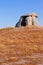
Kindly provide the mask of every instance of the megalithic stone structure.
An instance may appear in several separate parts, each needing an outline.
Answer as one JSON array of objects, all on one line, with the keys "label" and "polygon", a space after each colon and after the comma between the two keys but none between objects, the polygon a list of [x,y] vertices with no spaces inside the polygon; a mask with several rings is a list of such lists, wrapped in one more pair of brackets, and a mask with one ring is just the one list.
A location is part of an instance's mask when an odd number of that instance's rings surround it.
[{"label": "megalithic stone structure", "polygon": [[15,27],[21,27],[24,26],[22,27],[29,26],[38,26],[38,22],[37,21],[38,15],[35,13],[30,14],[21,16],[19,22],[18,21]]}]

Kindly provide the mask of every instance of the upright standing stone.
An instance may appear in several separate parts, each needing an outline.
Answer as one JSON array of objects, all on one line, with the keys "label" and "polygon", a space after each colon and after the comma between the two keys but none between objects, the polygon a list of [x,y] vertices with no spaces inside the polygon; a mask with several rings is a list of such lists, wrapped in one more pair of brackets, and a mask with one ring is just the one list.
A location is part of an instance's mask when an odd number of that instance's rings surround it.
[{"label": "upright standing stone", "polygon": [[17,23],[15,27],[21,27],[21,23],[23,19],[21,16],[20,19]]},{"label": "upright standing stone", "polygon": [[30,14],[27,18],[26,16],[25,22],[26,20],[26,26],[32,25],[32,18]]},{"label": "upright standing stone", "polygon": [[33,25],[38,26],[38,22],[37,19],[38,17],[36,13],[32,13],[32,21]]}]

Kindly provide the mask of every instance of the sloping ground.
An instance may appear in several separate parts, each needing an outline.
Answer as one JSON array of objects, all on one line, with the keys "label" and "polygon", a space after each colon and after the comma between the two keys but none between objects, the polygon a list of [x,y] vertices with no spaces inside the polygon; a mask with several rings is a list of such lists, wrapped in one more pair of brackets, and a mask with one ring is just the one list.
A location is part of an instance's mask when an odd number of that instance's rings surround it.
[{"label": "sloping ground", "polygon": [[43,27],[27,27],[23,28],[24,27],[20,28],[8,28],[0,29],[0,65],[43,65]]}]

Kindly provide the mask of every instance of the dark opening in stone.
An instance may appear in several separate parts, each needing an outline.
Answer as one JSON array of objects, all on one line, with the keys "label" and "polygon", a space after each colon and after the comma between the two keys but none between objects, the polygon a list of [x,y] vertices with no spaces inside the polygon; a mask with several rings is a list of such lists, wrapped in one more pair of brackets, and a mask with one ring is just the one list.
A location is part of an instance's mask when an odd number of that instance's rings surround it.
[{"label": "dark opening in stone", "polygon": [[23,17],[23,19],[21,23],[21,26],[26,26],[26,20],[25,22],[26,17]]}]

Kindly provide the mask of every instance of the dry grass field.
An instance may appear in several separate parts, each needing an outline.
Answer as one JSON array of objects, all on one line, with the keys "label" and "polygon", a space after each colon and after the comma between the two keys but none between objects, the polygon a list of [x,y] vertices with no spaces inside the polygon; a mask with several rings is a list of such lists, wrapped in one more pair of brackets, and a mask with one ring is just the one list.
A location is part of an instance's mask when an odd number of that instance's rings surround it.
[{"label": "dry grass field", "polygon": [[32,26],[34,27],[30,26],[32,27],[28,27],[16,28],[6,28],[0,29],[0,65],[43,65],[43,27],[36,27]]}]

